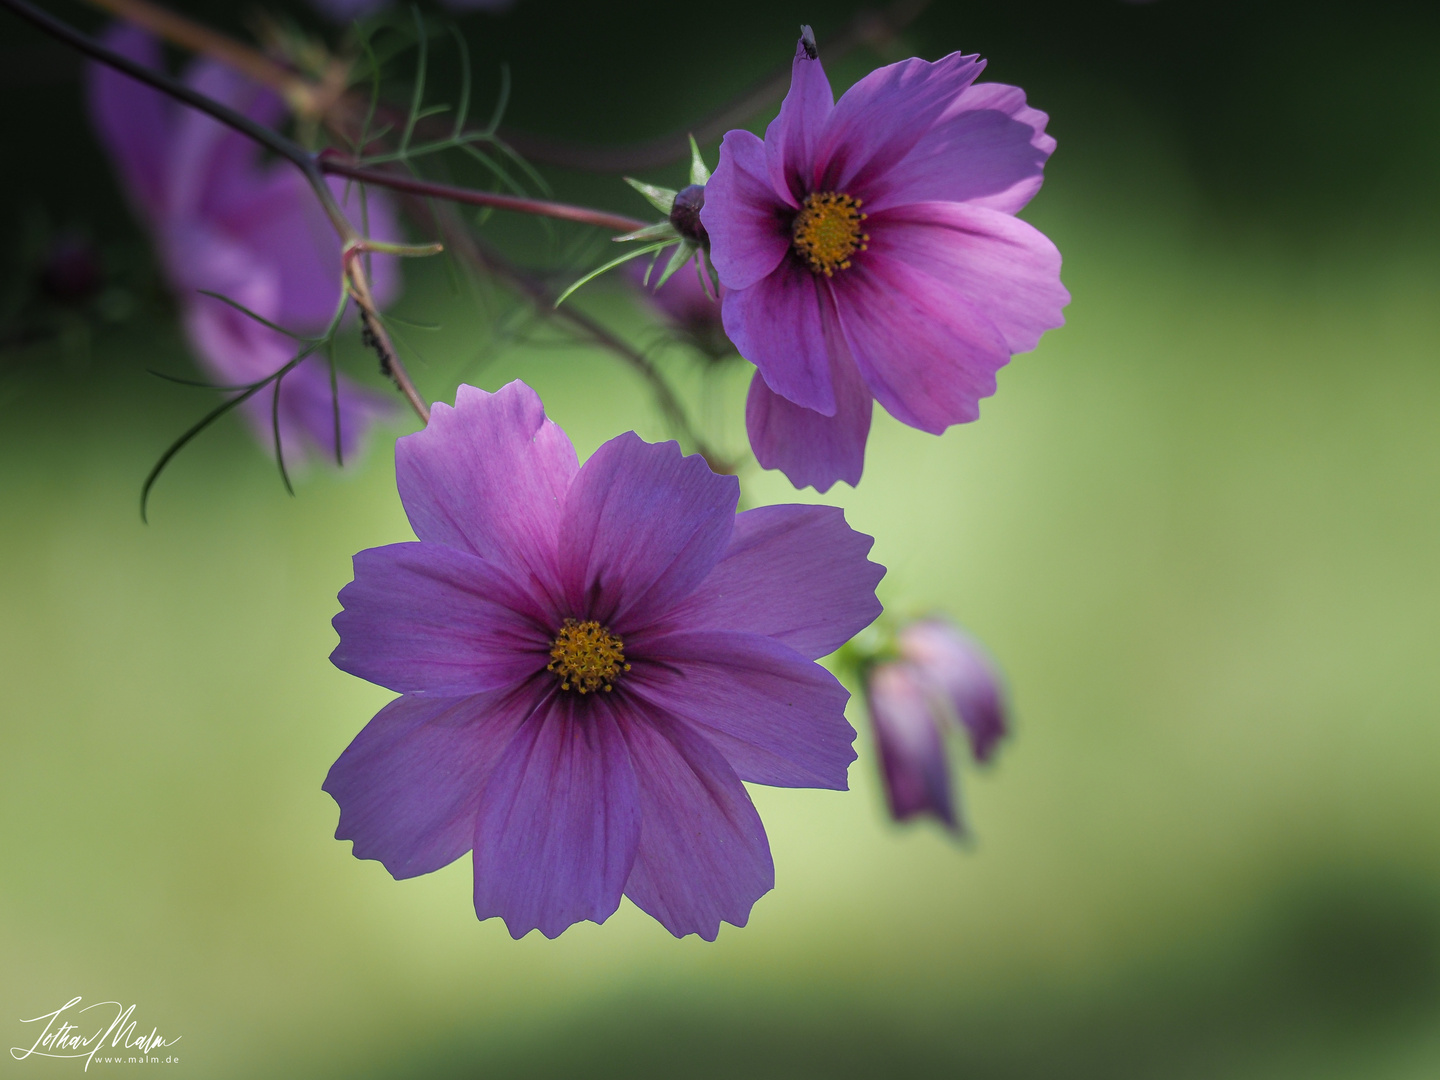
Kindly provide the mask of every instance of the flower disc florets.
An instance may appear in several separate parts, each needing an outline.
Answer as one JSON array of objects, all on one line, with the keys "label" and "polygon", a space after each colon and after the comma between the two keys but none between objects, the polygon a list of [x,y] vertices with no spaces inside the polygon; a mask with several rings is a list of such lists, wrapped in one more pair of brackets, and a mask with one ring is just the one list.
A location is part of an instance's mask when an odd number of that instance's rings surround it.
[{"label": "flower disc florets", "polygon": [[870,236],[861,231],[861,223],[869,216],[859,211],[862,201],[842,193],[818,192],[807,195],[792,225],[793,247],[798,254],[807,260],[813,272],[831,277],[836,269],[850,269],[851,257],[857,250],[866,250]]},{"label": "flower disc florets", "polygon": [[568,617],[555,637],[550,651],[551,661],[546,667],[560,679],[562,690],[573,690],[583,695],[601,689],[608,693],[613,690],[613,683],[620,674],[631,669],[625,661],[622,640],[593,620],[581,622]]}]

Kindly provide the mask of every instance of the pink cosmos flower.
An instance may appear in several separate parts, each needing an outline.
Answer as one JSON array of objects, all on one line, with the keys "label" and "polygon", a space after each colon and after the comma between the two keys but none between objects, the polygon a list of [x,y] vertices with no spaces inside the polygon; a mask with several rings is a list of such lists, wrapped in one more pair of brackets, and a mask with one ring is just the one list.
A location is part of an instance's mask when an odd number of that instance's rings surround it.
[{"label": "pink cosmos flower", "polygon": [[1068,294],[1059,281],[1060,255],[1050,240],[1014,216],[1038,190],[1054,140],[1044,133],[1047,115],[1029,107],[1017,87],[974,83],[985,64],[977,57],[952,54],[934,63],[913,59],[875,70],[836,101],[810,40],[803,38],[794,58],[790,91],[763,141],[747,131],[727,133],[701,215],[720,282],[729,290],[723,306],[724,327],[741,354],[757,366],[746,410],[752,448],[763,467],[781,469],[797,487],[859,482],[874,399],[902,423],[933,433],[978,417],[978,401],[995,391],[995,373],[1013,354],[1034,348],[1043,331],[1060,325]]},{"label": "pink cosmos flower", "polygon": [[1008,726],[1002,689],[992,661],[981,645],[947,621],[933,617],[913,623],[900,632],[897,639],[898,659],[878,663],[867,672],[866,687],[888,801],[897,821],[928,812],[956,831],[962,827],[954,806],[944,734],[958,725],[966,732],[975,759],[987,762]]},{"label": "pink cosmos flower", "polygon": [[[262,163],[260,149],[246,137],[108,67],[92,63],[89,73],[89,107],[98,135],[113,159],[132,203],[153,234],[161,266],[180,305],[185,333],[202,367],[219,385],[248,385],[283,367],[296,354],[296,343],[219,300],[199,294],[202,289],[225,295],[274,323],[300,334],[322,333],[334,315],[341,290],[340,242],[304,178],[287,162]],[[287,461],[311,451],[333,456],[336,437],[330,377],[326,359],[317,353],[283,377],[278,424]],[[195,89],[268,125],[277,122],[284,111],[279,98],[218,63],[202,59],[191,66],[184,81]],[[374,420],[393,414],[392,402],[343,378],[338,381],[342,451],[348,458]],[[108,47],[150,67],[161,67],[159,44],[142,30],[120,24],[106,34]],[[273,446],[271,389],[267,388],[239,406],[263,446]],[[399,275],[392,259],[376,257],[371,266],[376,302],[385,305],[398,293]],[[373,193],[367,202],[371,236],[399,238],[389,199]],[[331,182],[338,199],[345,193],[342,180]],[[358,216],[358,198],[352,196],[350,210]]]},{"label": "pink cosmos flower", "polygon": [[324,785],[342,809],[336,838],[352,839],[356,857],[378,859],[398,879],[431,872],[473,850],[475,910],[481,919],[499,915],[516,938],[535,928],[552,938],[578,920],[605,921],[625,895],[674,934],[716,938],[721,920],[744,926],[753,903],[774,885],[766,833],[742,783],[845,789],[854,733],[843,716],[848,692],[815,660],[840,646],[881,612],[874,590],[885,569],[866,560],[872,539],[850,530],[838,508],[775,505],[736,514],[739,484],[669,443],[650,445],[629,432],[602,445],[583,466],[532,390],[518,381],[493,394],[461,385],[454,408],[437,403],[425,430],[398,440],[395,468],[401,497],[419,541],[363,551],[355,557],[355,580],[342,590],[335,665],[402,694],[377,714],[332,766]]}]

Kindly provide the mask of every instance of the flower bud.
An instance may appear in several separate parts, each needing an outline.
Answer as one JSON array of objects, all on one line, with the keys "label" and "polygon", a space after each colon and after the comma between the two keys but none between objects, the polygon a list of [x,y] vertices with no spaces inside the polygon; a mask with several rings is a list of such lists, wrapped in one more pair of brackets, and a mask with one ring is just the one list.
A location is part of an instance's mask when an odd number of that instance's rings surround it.
[{"label": "flower bud", "polygon": [[671,224],[681,236],[708,249],[708,234],[700,219],[700,215],[705,203],[705,189],[703,184],[691,184],[680,190],[676,195],[669,219]]}]

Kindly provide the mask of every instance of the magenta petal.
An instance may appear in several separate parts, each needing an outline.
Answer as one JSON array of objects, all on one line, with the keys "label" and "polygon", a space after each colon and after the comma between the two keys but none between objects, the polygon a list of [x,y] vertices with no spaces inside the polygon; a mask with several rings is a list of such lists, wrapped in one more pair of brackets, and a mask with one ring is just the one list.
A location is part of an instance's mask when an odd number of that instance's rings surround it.
[{"label": "magenta petal", "polygon": [[947,202],[933,202],[901,206],[874,214],[870,253],[878,260],[894,260],[906,263],[953,290],[998,329],[1010,354],[1033,350],[1043,332],[1064,324],[1062,312],[1071,297],[1060,281],[1061,257],[1054,244],[1030,224],[999,211]]},{"label": "magenta petal", "polygon": [[522,582],[536,581],[540,589],[559,597],[556,561],[562,507],[579,462],[565,433],[546,417],[538,394],[517,380],[492,395],[465,384],[458,388],[455,408],[435,402],[427,428],[398,440],[396,451],[397,485],[417,538],[465,550],[507,568]]},{"label": "magenta petal", "polygon": [[746,406],[747,433],[758,463],[765,469],[780,469],[797,489],[812,486],[822,494],[840,479],[855,487],[861,479],[874,401],[842,340],[836,343],[842,354],[832,361],[832,376],[836,394],[836,411],[832,417],[798,406],[770,390],[758,371],[752,379]]},{"label": "magenta petal", "polygon": [[658,718],[627,721],[625,732],[638,777],[643,823],[640,842],[624,894],[678,937],[693,933],[710,942],[717,938],[721,921],[744,927],[754,903],[774,886],[774,868],[762,823],[743,785],[718,751],[684,725]]},{"label": "magenta petal", "polygon": [[740,485],[735,477],[716,475],[699,455],[684,456],[675,442],[648,444],[631,431],[608,441],[595,451],[576,476],[565,507],[560,543],[560,563],[568,602],[574,615],[597,620],[621,635],[663,613],[694,589],[721,558],[732,532]]},{"label": "magenta petal", "polygon": [[933,814],[953,829],[958,828],[951,792],[949,765],[944,745],[933,716],[935,706],[926,679],[908,664],[896,662],[877,665],[868,676],[869,705],[878,746],[887,796],[894,816],[898,821],[923,813]]},{"label": "magenta petal", "polygon": [[840,339],[834,301],[824,278],[814,274],[796,259],[787,258],[781,262],[775,272],[748,288],[728,291],[721,306],[724,330],[742,356],[756,365],[771,390],[797,405],[832,417],[838,408],[831,370],[832,344]]},{"label": "magenta petal", "polygon": [[937,435],[951,425],[979,418],[979,400],[996,392],[995,372],[1011,358],[1004,337],[982,310],[970,303],[954,286],[913,267],[873,241],[864,264],[846,272],[839,299],[846,339],[867,388],[898,421]]},{"label": "magenta petal", "polygon": [[925,134],[899,163],[867,185],[866,206],[872,213],[898,204],[937,201],[963,202],[1013,214],[1025,206],[1042,185],[1044,165],[1055,147],[1055,140],[1045,133],[1047,114],[1028,106],[1022,89],[997,83],[980,83],[967,87],[936,126]]},{"label": "magenta petal", "polygon": [[440,869],[471,849],[480,799],[487,776],[534,705],[535,694],[526,690],[454,699],[407,695],[392,701],[369,722],[329,770],[323,788],[338,802],[341,813],[335,838],[353,840],[355,857],[378,860],[399,880]]},{"label": "magenta petal", "polygon": [[834,108],[834,96],[820,60],[809,56],[802,41],[797,46],[792,65],[792,81],[778,115],[767,128],[764,141],[768,175],[775,191],[786,193],[797,206],[814,188],[817,146],[826,122]]},{"label": "magenta petal", "polygon": [[718,167],[705,188],[705,204],[700,215],[711,241],[710,257],[720,283],[727,289],[747,288],[772,273],[789,251],[791,240],[790,224],[795,209],[778,196],[767,175],[765,149],[759,138],[749,132],[738,130],[727,133],[722,142]]},{"label": "magenta petal", "polygon": [[521,728],[489,778],[482,796],[474,839],[474,904],[479,919],[500,916],[516,939],[536,928],[551,939],[581,919],[602,923],[616,910],[636,857],[641,828],[641,803],[629,754],[614,717],[601,702],[558,693]]},{"label": "magenta petal", "polygon": [[940,120],[985,67],[978,56],[953,53],[933,63],[914,58],[877,69],[854,84],[837,102],[816,150],[820,175],[813,189],[842,192],[869,199],[869,186],[900,162]]},{"label": "magenta petal", "polygon": [[699,588],[667,617],[667,624],[695,630],[728,630],[768,636],[811,660],[828,655],[873,621],[883,611],[874,591],[886,568],[866,559],[874,539],[849,527],[841,509],[827,506],[779,505],[747,510],[736,517],[734,532],[724,557]]},{"label": "magenta petal", "polygon": [[849,763],[856,759],[852,744],[856,734],[843,715],[849,694],[827,670],[776,641],[754,634],[718,631],[691,631],[638,640],[633,650],[636,660],[626,680],[627,691],[648,701],[658,712],[684,718],[714,746],[743,780],[777,786],[846,789]]},{"label": "magenta petal", "polygon": [[549,659],[551,621],[544,608],[515,584],[503,570],[468,553],[441,545],[423,542],[398,544],[361,551],[354,558],[355,579],[338,594],[344,609],[332,621],[341,639],[330,660],[344,671],[399,692],[424,692],[440,696],[462,696],[514,685],[544,670]]},{"label": "magenta petal", "polygon": [[[148,86],[108,66],[93,62],[87,64],[87,93],[90,113],[100,139],[117,165],[132,200],[153,224],[163,211],[165,196],[164,160],[174,113],[170,101]],[[159,42],[149,34],[128,24],[115,24],[100,39],[110,49],[149,68],[163,70]]]}]

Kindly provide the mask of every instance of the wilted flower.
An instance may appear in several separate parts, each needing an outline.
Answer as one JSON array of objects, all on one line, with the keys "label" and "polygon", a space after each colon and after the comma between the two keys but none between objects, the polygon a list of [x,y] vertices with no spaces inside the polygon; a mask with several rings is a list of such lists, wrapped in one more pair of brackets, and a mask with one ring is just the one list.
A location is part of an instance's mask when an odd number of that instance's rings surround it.
[{"label": "wilted flower", "polygon": [[[220,300],[199,294],[201,289],[219,293],[293,333],[320,334],[331,321],[341,294],[340,242],[304,178],[287,162],[262,163],[260,148],[244,136],[110,68],[94,64],[89,79],[90,111],[99,135],[117,167],[130,198],[154,236],[161,266],[180,304],[187,337],[202,366],[220,385],[248,385],[281,369],[296,353],[295,343]],[[298,457],[308,448],[331,455],[336,442],[334,405],[327,360],[318,353],[284,376],[280,394],[279,427],[285,454]],[[185,80],[189,86],[262,122],[274,123],[282,113],[282,102],[272,94],[221,64],[201,59],[190,67]],[[338,385],[342,450],[352,453],[371,422],[392,412],[390,401],[340,378]],[[161,67],[159,43],[139,29],[118,25],[105,36],[108,47],[150,67]],[[264,445],[273,445],[271,389],[267,388],[239,406]],[[375,193],[367,200],[370,235],[383,239],[399,236],[389,200]],[[398,291],[398,273],[392,259],[374,257],[371,288],[378,304],[388,303]],[[331,182],[338,200],[344,194],[343,180]]]},{"label": "wilted flower", "polygon": [[825,490],[839,478],[855,485],[860,479],[874,398],[902,423],[933,433],[978,417],[978,401],[995,391],[995,373],[1013,354],[1034,348],[1043,330],[1061,325],[1068,294],[1059,282],[1060,256],[1052,242],[1013,215],[1037,192],[1054,140],[1044,133],[1046,115],[1026,106],[1022,90],[999,84],[974,84],[984,61],[954,53],[934,63],[913,59],[875,70],[835,101],[807,30],[793,60],[791,89],[763,141],[745,130],[727,133],[702,214],[719,280],[729,290],[723,306],[724,327],[741,354],[758,366],[746,410],[752,446],[762,466],[782,469],[794,484]]},{"label": "wilted flower", "polygon": [[992,662],[980,645],[949,622],[932,618],[910,624],[897,635],[898,657],[875,664],[866,674],[866,689],[888,799],[894,817],[900,820],[928,812],[958,831],[962,826],[955,809],[944,735],[958,724],[965,732],[976,760],[987,761],[1008,727],[1003,692]]},{"label": "wilted flower", "polygon": [[494,394],[461,385],[454,409],[437,403],[427,428],[397,443],[398,488],[419,541],[363,551],[355,557],[355,580],[342,591],[335,665],[401,693],[368,724],[331,769],[324,786],[342,808],[337,838],[353,840],[357,857],[379,859],[397,879],[434,871],[473,849],[475,909],[481,919],[499,915],[516,938],[535,928],[551,938],[579,920],[605,921],[625,895],[675,934],[715,938],[722,920],[743,926],[754,902],[774,884],[768,841],[742,782],[845,789],[854,733],[843,717],[847,692],[815,659],[836,649],[881,611],[873,590],[885,570],[865,559],[872,541],[846,526],[841,510],[820,506],[771,506],[735,514],[739,484],[668,443],[651,445],[629,432],[602,445],[583,466],[532,390],[516,381]]}]

